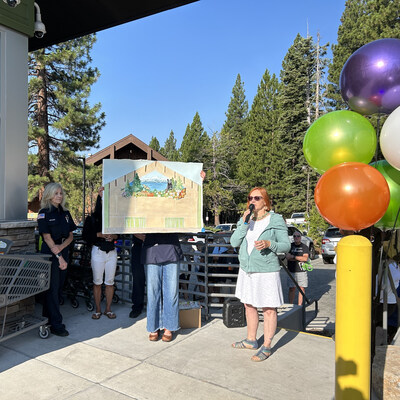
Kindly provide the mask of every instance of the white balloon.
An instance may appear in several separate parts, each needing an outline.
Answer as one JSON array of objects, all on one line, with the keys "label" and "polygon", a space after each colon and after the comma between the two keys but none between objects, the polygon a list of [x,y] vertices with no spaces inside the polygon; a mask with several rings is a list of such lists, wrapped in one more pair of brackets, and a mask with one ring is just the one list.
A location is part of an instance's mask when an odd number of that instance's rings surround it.
[{"label": "white balloon", "polygon": [[380,144],[381,150],[385,158],[389,164],[398,170],[400,170],[400,105],[391,113],[385,122],[382,128],[380,136]]}]

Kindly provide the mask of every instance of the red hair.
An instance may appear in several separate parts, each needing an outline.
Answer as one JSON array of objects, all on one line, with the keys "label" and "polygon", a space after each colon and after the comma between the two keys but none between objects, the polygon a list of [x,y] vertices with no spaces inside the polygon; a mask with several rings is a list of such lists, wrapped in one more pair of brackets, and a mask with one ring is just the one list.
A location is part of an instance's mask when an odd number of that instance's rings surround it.
[{"label": "red hair", "polygon": [[[261,195],[262,196],[268,211],[270,211],[271,207],[269,196],[265,188],[261,187],[256,187],[250,190],[248,197],[249,196],[250,196],[252,192],[256,190],[260,191]],[[249,208],[249,204],[250,204],[249,200],[247,200],[247,208]]]}]

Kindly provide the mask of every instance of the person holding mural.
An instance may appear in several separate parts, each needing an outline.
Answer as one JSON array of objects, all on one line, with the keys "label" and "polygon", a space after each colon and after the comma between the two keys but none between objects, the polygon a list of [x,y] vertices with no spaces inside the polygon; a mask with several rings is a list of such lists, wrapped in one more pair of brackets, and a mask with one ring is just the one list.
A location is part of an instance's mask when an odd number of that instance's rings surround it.
[{"label": "person holding mural", "polygon": [[180,246],[178,234],[146,234],[143,245],[142,258],[141,262],[145,265],[147,290],[147,329],[150,341],[157,341],[162,329],[163,331],[162,340],[169,343],[173,337],[173,332],[179,330],[179,267],[182,256],[182,251]]},{"label": "person holding mural", "polygon": [[[277,326],[277,308],[283,304],[283,297],[280,276],[280,266],[277,254],[289,252],[290,244],[287,227],[282,216],[271,211],[270,201],[267,191],[261,187],[254,187],[248,195],[247,208],[239,222],[237,228],[231,236],[231,243],[233,247],[239,247],[239,258],[240,268],[237,283],[235,296],[241,300],[245,306],[247,325],[247,337],[243,340],[232,344],[233,348],[242,349],[259,350],[250,360],[258,362],[267,359],[272,353],[271,345]],[[257,308],[262,308],[264,319],[264,342],[260,349],[256,338],[259,321]]]},{"label": "person holding mural", "polygon": [[[104,315],[111,319],[116,319],[115,313],[111,311],[111,306],[114,293],[114,280],[117,263],[117,253],[114,241],[118,239],[118,235],[106,234],[102,234],[102,198],[104,187],[100,187],[97,198],[94,213],[90,217],[90,222],[84,224],[90,226],[93,232],[93,243],[91,253],[91,263],[93,275],[93,294],[96,310],[92,315],[92,319],[98,319],[102,316],[101,305],[101,300],[103,277],[104,276],[105,291],[106,305]],[[84,233],[84,236],[90,236],[88,235]]]},{"label": "person holding mural", "polygon": [[[175,233],[157,233],[153,234],[146,234],[143,243],[141,263],[145,265],[146,274],[147,296],[147,329],[150,341],[157,341],[163,329],[162,341],[169,342],[173,339],[173,333],[179,329],[179,281],[180,265],[183,255],[179,240],[179,235]],[[205,177],[205,171],[200,172],[203,181]]]},{"label": "person holding mural", "polygon": [[[302,268],[302,263],[308,262],[309,254],[309,250],[307,246],[301,241],[301,234],[296,231],[293,235],[293,242],[290,251],[286,255],[288,269],[304,294],[305,294],[305,288],[308,287],[308,278],[307,271]],[[287,279],[287,283],[289,288],[289,303],[294,304],[295,295],[296,291],[296,286],[290,277],[288,275]],[[298,305],[303,305],[303,296],[300,291],[298,294]]]},{"label": "person holding mural", "polygon": [[43,311],[43,316],[48,318],[50,326],[50,331],[54,334],[60,336],[68,336],[69,334],[62,322],[62,315],[60,311],[60,293],[64,285],[67,269],[69,254],[69,246],[73,240],[73,231],[77,228],[69,212],[65,207],[66,200],[63,189],[60,183],[49,183],[44,190],[41,202],[41,209],[38,214],[38,226],[39,232],[43,239],[40,253],[52,255],[51,260],[51,267],[50,286],[48,291],[44,294]]}]

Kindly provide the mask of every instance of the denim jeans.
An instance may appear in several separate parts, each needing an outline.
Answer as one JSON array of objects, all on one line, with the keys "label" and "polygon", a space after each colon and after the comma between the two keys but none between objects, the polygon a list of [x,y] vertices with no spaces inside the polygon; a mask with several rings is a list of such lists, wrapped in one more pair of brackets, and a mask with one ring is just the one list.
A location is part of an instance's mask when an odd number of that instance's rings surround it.
[{"label": "denim jeans", "polygon": [[178,281],[179,273],[179,263],[166,263],[164,264],[146,264],[146,271],[147,293],[147,332],[154,332],[160,329],[166,329],[170,331],[177,331],[179,328],[179,285]]}]

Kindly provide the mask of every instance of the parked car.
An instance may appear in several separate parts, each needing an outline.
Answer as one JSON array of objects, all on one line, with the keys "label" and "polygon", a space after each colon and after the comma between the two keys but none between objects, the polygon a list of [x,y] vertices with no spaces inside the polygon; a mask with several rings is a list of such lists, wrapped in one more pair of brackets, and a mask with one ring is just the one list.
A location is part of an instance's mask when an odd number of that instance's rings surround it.
[{"label": "parked car", "polygon": [[83,226],[83,222],[80,222],[77,226],[77,227],[73,232],[74,237],[77,236],[82,236]]},{"label": "parked car", "polygon": [[289,224],[305,224],[306,222],[306,213],[304,212],[296,212],[291,215],[291,217],[286,219],[286,223]]},{"label": "parked car", "polygon": [[334,258],[336,254],[335,249],[339,240],[344,236],[340,233],[339,228],[335,227],[329,227],[324,234],[322,241],[322,246],[321,246],[323,262],[326,263],[333,263]]},{"label": "parked car", "polygon": [[216,226],[216,231],[227,231],[227,232],[236,230],[237,226],[237,224],[235,223],[223,223],[225,224],[220,224]]},{"label": "parked car", "polygon": [[316,254],[315,249],[314,243],[312,239],[304,234],[297,228],[293,225],[287,224],[289,238],[292,243],[294,241],[293,236],[294,232],[299,232],[302,236],[301,240],[309,249],[309,256],[311,260],[315,259]]}]

